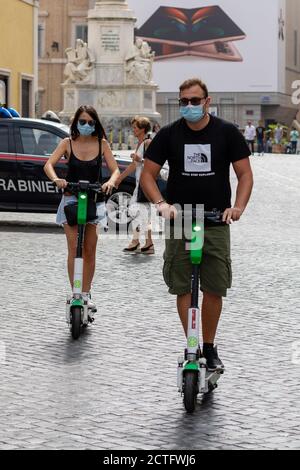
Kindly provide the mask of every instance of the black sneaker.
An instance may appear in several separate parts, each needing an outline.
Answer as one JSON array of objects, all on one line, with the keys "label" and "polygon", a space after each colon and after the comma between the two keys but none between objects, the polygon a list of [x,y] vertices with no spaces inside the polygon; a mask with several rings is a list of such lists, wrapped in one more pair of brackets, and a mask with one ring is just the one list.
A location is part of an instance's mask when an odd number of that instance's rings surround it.
[{"label": "black sneaker", "polygon": [[207,361],[207,368],[209,372],[213,372],[219,370],[220,370],[224,371],[225,367],[218,355],[217,348],[218,347],[215,347],[211,344],[204,344],[203,349],[203,355]]}]

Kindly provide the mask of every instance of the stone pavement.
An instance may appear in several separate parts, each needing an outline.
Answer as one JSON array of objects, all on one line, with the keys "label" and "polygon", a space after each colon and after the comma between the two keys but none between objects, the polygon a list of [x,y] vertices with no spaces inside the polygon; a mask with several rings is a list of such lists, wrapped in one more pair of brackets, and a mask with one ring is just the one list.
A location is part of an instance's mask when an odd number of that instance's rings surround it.
[{"label": "stone pavement", "polygon": [[66,244],[61,230],[43,230],[33,227],[1,227],[0,240],[1,297],[2,301],[0,340],[0,449],[153,449],[157,450],[210,449],[300,449],[300,337],[299,333],[300,289],[299,273],[300,263],[299,211],[300,203],[300,157],[293,156],[252,158],[256,182],[252,201],[241,222],[232,227],[234,286],[225,302],[218,336],[219,352],[227,368],[216,391],[198,405],[194,416],[187,415],[176,387],[177,357],[184,349],[184,337],[176,314],[175,299],[168,295],[161,277],[163,241],[156,242],[157,255],[153,257],[127,256],[120,253],[126,241],[103,236],[97,251],[97,273],[94,285],[94,298],[99,308],[96,322],[74,343],[65,324],[64,304],[67,287],[65,268]]}]

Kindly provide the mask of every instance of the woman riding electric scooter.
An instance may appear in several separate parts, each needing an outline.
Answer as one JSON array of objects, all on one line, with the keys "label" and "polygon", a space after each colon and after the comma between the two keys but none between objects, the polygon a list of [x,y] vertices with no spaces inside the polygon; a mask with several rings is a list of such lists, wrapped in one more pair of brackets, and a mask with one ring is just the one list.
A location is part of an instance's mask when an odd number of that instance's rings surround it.
[{"label": "woman riding electric scooter", "polygon": [[[71,138],[64,139],[58,146],[50,157],[44,168],[45,172],[51,181],[60,189],[64,190],[69,182],[76,183],[82,179],[91,183],[102,183],[102,155],[112,176],[107,182],[102,185],[102,193],[97,195],[96,203],[97,215],[95,219],[88,222],[85,233],[83,255],[84,262],[83,271],[83,295],[87,300],[89,309],[96,309],[95,305],[91,300],[90,292],[95,270],[96,247],[98,238],[97,225],[106,225],[106,212],[104,198],[104,194],[111,194],[120,173],[106,138],[105,132],[95,109],[90,106],[81,106],[75,113],[71,126]],[[73,289],[74,264],[77,242],[77,226],[69,226],[64,211],[65,206],[76,201],[76,196],[64,191],[64,193],[57,212],[56,223],[63,226],[67,237],[68,249],[68,271],[71,287]],[[68,160],[68,172],[65,180],[57,176],[54,167],[64,155]]]}]

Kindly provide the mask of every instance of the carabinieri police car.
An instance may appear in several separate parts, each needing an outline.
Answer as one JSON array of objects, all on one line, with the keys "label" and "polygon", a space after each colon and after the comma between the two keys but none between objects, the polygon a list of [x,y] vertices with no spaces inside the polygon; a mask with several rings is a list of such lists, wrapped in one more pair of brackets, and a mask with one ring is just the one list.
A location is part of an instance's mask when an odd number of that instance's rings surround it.
[{"label": "carabinieri police car", "polygon": [[[62,195],[45,174],[43,168],[47,160],[61,140],[69,136],[69,128],[64,124],[51,121],[15,117],[13,118],[0,118],[0,211],[39,212],[56,212]],[[135,185],[135,179],[134,174],[124,180],[118,190],[124,201],[124,194],[132,195]],[[122,172],[132,160],[129,155],[121,157],[118,153],[114,156]],[[56,171],[59,177],[64,178],[67,172],[67,159],[63,157],[56,167]],[[103,161],[103,181],[109,180],[109,171]],[[163,189],[165,182],[160,178],[159,184]],[[115,194],[112,200],[119,201]]]}]

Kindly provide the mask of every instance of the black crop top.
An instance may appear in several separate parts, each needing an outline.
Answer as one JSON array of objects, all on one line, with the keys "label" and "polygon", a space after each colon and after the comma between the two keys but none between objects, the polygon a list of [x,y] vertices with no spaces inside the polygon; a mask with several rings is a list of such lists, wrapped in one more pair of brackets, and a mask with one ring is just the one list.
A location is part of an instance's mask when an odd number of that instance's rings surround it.
[{"label": "black crop top", "polygon": [[[71,154],[68,163],[68,170],[66,178],[66,181],[76,183],[80,180],[89,181],[90,183],[94,183],[98,182],[102,183],[102,162],[101,145],[101,141],[99,141],[99,154],[95,159],[87,161],[83,161],[76,157],[73,151],[71,139],[70,140]],[[103,202],[103,197],[99,193],[97,197],[97,202]]]}]

